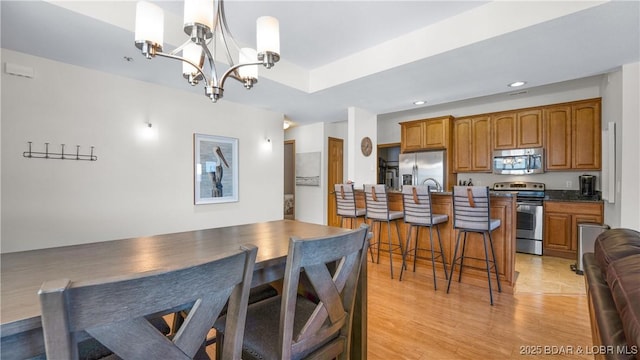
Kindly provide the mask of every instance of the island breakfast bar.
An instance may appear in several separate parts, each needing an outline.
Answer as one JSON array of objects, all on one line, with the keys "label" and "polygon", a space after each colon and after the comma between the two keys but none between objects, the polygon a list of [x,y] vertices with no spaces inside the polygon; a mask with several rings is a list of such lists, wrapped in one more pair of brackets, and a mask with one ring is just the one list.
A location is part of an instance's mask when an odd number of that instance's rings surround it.
[{"label": "island breakfast bar", "polygon": [[[501,226],[492,232],[502,291],[513,294],[516,280],[515,274],[516,210],[516,195],[509,192],[492,193],[490,197],[491,218],[501,219]],[[453,228],[453,204],[451,192],[432,192],[433,213],[448,215],[448,221],[439,225],[442,238],[443,248],[449,271],[452,262],[457,233]],[[461,282],[487,288],[488,286],[484,260],[466,259]],[[467,256],[484,259],[484,251],[481,234],[469,234],[466,251]],[[402,193],[397,191],[388,191],[389,210],[403,211]],[[420,233],[418,248],[429,248],[429,231],[423,229]],[[363,190],[356,190],[356,197],[357,207],[365,207]],[[405,246],[407,226],[400,220],[399,225],[401,241]],[[386,224],[382,224],[381,243],[383,250],[387,243],[387,235]],[[430,252],[422,250],[418,252],[418,259],[430,259]],[[398,240],[394,226],[391,230],[392,243],[397,244]],[[371,229],[374,233],[371,243],[376,242],[378,226]],[[437,259],[437,273],[442,271],[441,260]],[[434,251],[439,250],[434,229]],[[427,266],[431,267],[431,260],[423,261]],[[456,281],[459,268],[456,267]],[[469,269],[466,264],[473,267]],[[397,255],[401,255],[398,250]]]},{"label": "island breakfast bar", "polygon": [[[254,244],[258,250],[252,285],[256,286],[283,278],[290,237],[307,238],[334,235],[348,230],[339,228],[287,220],[251,224],[102,242],[11,253],[1,254],[1,315],[0,334],[2,338],[0,359],[19,359],[32,357],[44,352],[40,315],[40,307],[37,292],[44,281],[65,278],[75,281],[85,281],[145,272],[153,270],[188,266],[206,259],[211,260],[246,243]],[[352,332],[351,359],[366,359],[366,314],[367,308],[366,285],[366,262],[363,262],[358,287]]]}]

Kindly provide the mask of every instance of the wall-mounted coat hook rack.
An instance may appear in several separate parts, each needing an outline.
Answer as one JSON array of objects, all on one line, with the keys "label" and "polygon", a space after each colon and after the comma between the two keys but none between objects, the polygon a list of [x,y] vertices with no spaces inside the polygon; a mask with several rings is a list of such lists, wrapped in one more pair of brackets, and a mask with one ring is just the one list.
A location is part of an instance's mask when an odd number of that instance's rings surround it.
[{"label": "wall-mounted coat hook rack", "polygon": [[78,160],[93,161],[97,161],[97,157],[94,153],[94,146],[91,146],[90,154],[80,154],[80,145],[76,145],[76,153],[65,153],[65,144],[61,144],[61,152],[57,153],[49,152],[49,143],[45,143],[45,152],[38,152],[32,151],[32,143],[30,140],[28,143],[28,151],[23,152],[23,156],[29,158],[59,159],[60,160]]}]

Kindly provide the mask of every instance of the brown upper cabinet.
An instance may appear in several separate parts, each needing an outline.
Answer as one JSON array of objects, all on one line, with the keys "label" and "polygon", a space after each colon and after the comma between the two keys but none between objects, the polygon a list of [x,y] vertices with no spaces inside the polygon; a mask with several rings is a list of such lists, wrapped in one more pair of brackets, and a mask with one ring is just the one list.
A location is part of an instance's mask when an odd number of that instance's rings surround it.
[{"label": "brown upper cabinet", "polygon": [[559,104],[506,111],[495,113],[468,116],[455,119],[451,116],[411,121],[401,123],[401,153],[429,150],[438,150],[445,149],[452,153],[453,164],[448,165],[455,172],[491,172],[493,150],[501,150],[544,147],[545,167],[546,171],[589,170],[601,170],[601,98],[596,98]]},{"label": "brown upper cabinet", "polygon": [[487,115],[480,115],[471,117],[459,118],[454,121],[454,136],[453,140],[454,172],[491,172],[491,126],[490,117]]},{"label": "brown upper cabinet", "polygon": [[543,146],[543,118],[541,109],[530,109],[524,110],[492,114],[493,141],[493,149],[498,150],[524,148],[534,148]]},{"label": "brown upper cabinet", "polygon": [[546,169],[550,171],[557,170],[601,170],[601,132],[600,99],[589,100],[549,106],[544,108],[544,133],[546,145],[545,154]]},{"label": "brown upper cabinet", "polygon": [[429,150],[448,149],[451,138],[451,129],[453,117],[449,116],[437,118],[418,120],[400,123],[401,127],[401,153]]}]

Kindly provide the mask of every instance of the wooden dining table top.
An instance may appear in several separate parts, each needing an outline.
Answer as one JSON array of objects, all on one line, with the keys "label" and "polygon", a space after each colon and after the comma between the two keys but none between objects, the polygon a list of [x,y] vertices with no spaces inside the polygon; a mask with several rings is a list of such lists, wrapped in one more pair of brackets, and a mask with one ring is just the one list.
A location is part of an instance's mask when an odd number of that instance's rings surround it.
[{"label": "wooden dining table top", "polygon": [[250,243],[258,247],[255,271],[285,263],[288,250],[289,239],[293,236],[301,238],[311,238],[338,234],[348,230],[339,228],[290,220],[275,221],[141,237],[27,251],[1,254],[1,289],[0,293],[1,309],[1,323],[0,328],[3,337],[40,327],[40,306],[37,293],[44,281],[65,278],[74,281],[89,281],[104,278],[125,276],[160,269],[169,269],[183,267],[206,260],[211,260],[237,249],[240,245]]}]

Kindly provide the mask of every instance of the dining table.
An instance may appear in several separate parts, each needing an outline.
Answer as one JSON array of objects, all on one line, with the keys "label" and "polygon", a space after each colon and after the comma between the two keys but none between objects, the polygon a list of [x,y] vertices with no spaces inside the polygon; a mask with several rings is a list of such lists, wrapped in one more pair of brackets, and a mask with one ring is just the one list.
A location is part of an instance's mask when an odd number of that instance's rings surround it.
[{"label": "dining table", "polygon": [[[90,281],[115,277],[128,276],[161,269],[171,269],[183,267],[220,257],[244,244],[252,244],[258,247],[256,262],[251,287],[283,279],[290,237],[311,238],[336,235],[350,230],[341,228],[290,220],[272,221],[123,239],[0,254],[1,279],[0,288],[0,334],[1,340],[0,359],[25,359],[45,353],[41,322],[41,313],[38,291],[44,281],[67,278],[72,281]],[[358,283],[351,338],[351,359],[366,359],[367,351],[367,294],[366,261],[363,261]]]}]

